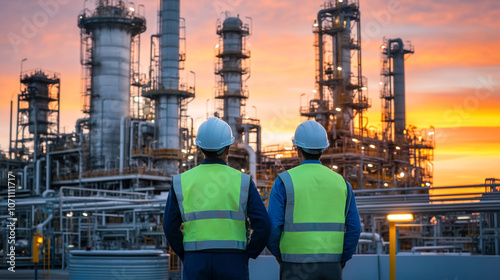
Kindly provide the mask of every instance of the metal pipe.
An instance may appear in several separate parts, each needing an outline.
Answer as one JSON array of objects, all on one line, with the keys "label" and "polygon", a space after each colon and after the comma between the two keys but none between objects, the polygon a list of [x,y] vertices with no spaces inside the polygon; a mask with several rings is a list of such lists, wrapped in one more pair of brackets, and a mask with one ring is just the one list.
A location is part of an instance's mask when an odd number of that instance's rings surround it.
[{"label": "metal pipe", "polygon": [[46,190],[49,190],[50,188],[50,184],[51,170],[50,157],[50,153],[46,153]]},{"label": "metal pipe", "polygon": [[128,116],[124,116],[126,117],[122,117],[120,127],[120,155],[119,170],[120,174],[123,173],[124,164],[125,160],[125,138],[126,129],[125,125],[126,121],[130,121],[130,117]]},{"label": "metal pipe", "polygon": [[129,166],[131,166],[133,165],[132,161],[132,157],[133,151],[135,134],[134,131],[136,124],[139,125],[139,124],[144,121],[132,120],[130,126],[130,133],[129,137],[130,141],[129,152]]},{"label": "metal pipe", "polygon": [[29,164],[28,164],[24,167],[24,171],[23,178],[24,176],[23,183],[23,189],[26,190],[28,189],[28,170]]},{"label": "metal pipe", "polygon": [[376,254],[383,254],[383,244],[384,242],[382,238],[378,233],[362,232],[361,233],[359,239],[370,239],[375,242],[376,242]]},{"label": "metal pipe", "polygon": [[147,132],[148,131],[143,131],[143,126],[147,127],[145,128],[149,127],[153,128],[154,131],[155,127],[155,124],[151,122],[147,121],[143,121],[139,123],[138,132],[138,149],[140,150],[142,146],[143,133]]},{"label": "metal pipe", "polygon": [[89,118],[79,118],[81,119],[77,119],[75,126],[75,131],[77,135],[78,133],[79,139],[78,145],[81,145],[83,141],[83,130],[81,126],[83,123],[88,122]]},{"label": "metal pipe", "polygon": [[[249,169],[251,177],[255,180],[257,179],[256,174],[256,155],[252,148],[247,144],[242,144],[238,143],[240,144],[236,144],[236,147],[245,149],[249,155]],[[247,136],[248,139],[248,134],[246,134]]]},{"label": "metal pipe", "polygon": [[40,158],[40,159],[36,161],[36,173],[34,177],[35,185],[34,183],[35,191],[35,195],[39,195],[40,194],[40,190],[41,170],[40,172],[41,166],[41,161],[45,161],[45,158]]},{"label": "metal pipe", "polygon": [[41,234],[43,234],[43,228],[53,219],[53,215],[52,213],[48,215],[47,219],[43,222],[37,225],[36,227],[37,231]]},{"label": "metal pipe", "polygon": [[9,158],[12,159],[12,123],[13,115],[12,117],[13,111],[13,102],[11,99],[10,106],[10,114],[9,131]]},{"label": "metal pipe", "polygon": [[55,194],[57,197],[57,193],[53,190],[46,190],[42,193],[42,197],[45,197],[43,198],[47,197],[48,194]]}]

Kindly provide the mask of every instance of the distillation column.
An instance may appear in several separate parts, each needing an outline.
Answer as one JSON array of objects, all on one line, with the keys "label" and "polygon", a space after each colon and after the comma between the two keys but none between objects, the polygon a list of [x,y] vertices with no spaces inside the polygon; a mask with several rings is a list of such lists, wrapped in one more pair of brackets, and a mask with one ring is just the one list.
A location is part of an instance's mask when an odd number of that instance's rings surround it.
[{"label": "distillation column", "polygon": [[179,163],[182,158],[181,147],[181,108],[183,100],[194,97],[194,88],[188,88],[185,84],[181,84],[179,76],[180,65],[180,61],[184,59],[180,54],[180,0],[162,0],[160,14],[161,22],[160,26],[161,30],[160,39],[160,65],[158,70],[160,73],[158,85],[147,91],[143,92],[143,96],[150,98],[155,101],[155,119],[157,142],[153,147],[157,160],[157,166],[167,174],[179,174]]},{"label": "distillation column", "polygon": [[131,45],[132,37],[146,31],[146,23],[144,18],[137,16],[132,8],[126,7],[123,1],[112,2],[100,0],[93,14],[85,10],[79,17],[78,25],[82,30],[82,35],[87,34],[91,40],[91,48],[89,48],[89,57],[81,60],[85,67],[90,67],[91,82],[90,87],[90,116],[89,124],[90,136],[90,164],[92,168],[114,168],[118,166],[120,143],[120,119],[130,115],[130,83],[131,61]]},{"label": "distillation column", "polygon": [[[406,120],[405,97],[405,71],[404,67],[405,55],[414,53],[413,47],[409,44],[406,49],[401,38],[387,40],[382,47],[382,53],[384,61],[383,66],[382,75],[385,76],[385,83],[383,89],[382,95],[388,105],[384,107],[385,114],[384,121],[388,127],[394,121],[394,141],[397,143],[402,143],[405,138]],[[392,133],[392,128],[386,127],[385,133]],[[389,104],[394,100],[394,105]]]},{"label": "distillation column", "polygon": [[314,119],[323,125],[333,139],[337,138],[341,135],[353,135],[356,125],[353,120],[357,117],[359,121],[358,128],[363,128],[362,119],[363,111],[369,108],[369,103],[365,92],[366,88],[361,72],[360,17],[358,1],[345,1],[338,1],[326,2],[323,9],[319,11],[314,25],[316,56],[316,91],[315,98],[310,101],[308,107],[301,110],[301,115]]},{"label": "distillation column", "polygon": [[248,74],[248,69],[244,66],[243,61],[251,56],[245,49],[244,38],[249,35],[249,30],[248,25],[243,23],[239,17],[228,17],[223,21],[222,26],[218,24],[217,33],[220,37],[222,42],[216,46],[216,56],[219,58],[215,68],[215,74],[219,76],[215,97],[217,99],[222,100],[222,114],[223,120],[229,124],[235,137],[235,141],[239,144],[242,140],[242,130],[239,125],[242,121],[242,108],[245,104],[245,101],[249,96],[244,84],[243,75]]}]

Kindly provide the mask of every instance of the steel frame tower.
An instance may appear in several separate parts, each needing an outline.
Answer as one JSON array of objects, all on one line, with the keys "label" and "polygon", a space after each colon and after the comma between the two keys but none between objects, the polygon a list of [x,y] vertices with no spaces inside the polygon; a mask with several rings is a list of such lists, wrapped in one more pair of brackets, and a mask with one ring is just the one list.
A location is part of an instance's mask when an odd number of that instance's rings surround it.
[{"label": "steel frame tower", "polygon": [[40,69],[26,71],[22,73],[20,81],[22,86],[22,90],[18,97],[18,108],[15,145],[13,150],[16,159],[33,160],[34,163],[38,160],[40,155],[46,151],[48,141],[57,139],[59,135],[59,121],[60,79],[60,74]]},{"label": "steel frame tower", "polygon": [[390,141],[394,141],[400,143],[404,142],[406,129],[405,89],[405,71],[404,67],[405,55],[414,53],[414,47],[408,42],[405,46],[401,38],[384,40],[382,47],[382,70],[381,74],[382,78],[381,98],[383,99],[382,106],[382,116],[384,139]]},{"label": "steel frame tower", "polygon": [[248,24],[244,24],[239,17],[226,17],[222,23],[220,19],[217,22],[217,33],[219,36],[219,41],[216,47],[216,53],[217,61],[215,65],[216,82],[215,99],[220,100],[217,109],[218,116],[229,124],[234,134],[236,143],[241,143],[243,130],[241,125],[244,117],[244,109],[248,95],[248,89],[245,83],[247,81],[242,77],[249,74],[248,60],[251,52],[246,49],[246,38],[251,34],[250,29]]},{"label": "steel frame tower", "polygon": [[[318,12],[314,25],[314,32],[316,36],[315,46],[316,60],[316,81],[315,98],[309,101],[309,105],[300,110],[302,116],[314,119],[323,125],[332,139],[336,139],[340,135],[346,135],[363,134],[355,131],[355,127],[364,130],[363,119],[363,111],[370,107],[369,100],[366,95],[366,80],[362,77],[361,66],[361,39],[359,2],[355,0],[343,1],[337,0],[333,2],[326,2],[323,9]],[[358,121],[357,127],[354,123],[356,117]]]}]

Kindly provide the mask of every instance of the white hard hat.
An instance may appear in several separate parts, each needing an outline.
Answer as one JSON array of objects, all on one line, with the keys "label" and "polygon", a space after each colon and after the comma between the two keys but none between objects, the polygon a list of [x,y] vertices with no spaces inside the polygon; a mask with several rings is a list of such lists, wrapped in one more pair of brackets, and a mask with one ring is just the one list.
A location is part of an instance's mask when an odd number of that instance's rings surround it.
[{"label": "white hard hat", "polygon": [[317,122],[312,120],[308,120],[300,124],[296,129],[294,139],[292,140],[293,144],[303,149],[306,153],[317,154],[323,152],[325,148],[329,147],[329,142],[327,136],[326,130]]},{"label": "white hard hat", "polygon": [[231,145],[234,141],[234,139],[231,128],[226,122],[215,117],[211,117],[200,125],[196,139],[196,145],[202,149],[208,151],[218,151],[227,146]]}]

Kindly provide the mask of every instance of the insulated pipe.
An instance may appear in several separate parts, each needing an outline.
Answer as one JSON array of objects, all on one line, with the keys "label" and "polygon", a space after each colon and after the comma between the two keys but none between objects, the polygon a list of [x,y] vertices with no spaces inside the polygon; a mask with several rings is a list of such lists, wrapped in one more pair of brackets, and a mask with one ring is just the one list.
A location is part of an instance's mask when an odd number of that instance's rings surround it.
[{"label": "insulated pipe", "polygon": [[81,145],[83,141],[83,129],[81,127],[82,124],[86,122],[88,122],[89,118],[79,118],[81,119],[77,119],[75,126],[75,131],[78,135],[79,136],[79,140],[78,144]]},{"label": "insulated pipe", "polygon": [[36,161],[36,175],[34,180],[35,182],[34,187],[35,185],[35,195],[39,195],[40,194],[40,190],[41,170],[40,172],[41,166],[41,161],[45,161],[45,158],[41,158]]},{"label": "insulated pipe", "polygon": [[124,116],[126,117],[122,117],[121,121],[120,130],[120,155],[119,170],[120,174],[123,173],[124,164],[125,160],[125,146],[126,122],[131,120],[129,116]]},{"label": "insulated pipe", "polygon": [[53,190],[46,190],[42,193],[42,197],[44,197],[44,198],[48,196],[46,195],[53,194],[56,196],[57,196],[57,193]]},{"label": "insulated pipe", "polygon": [[143,133],[144,133],[143,128],[144,125],[146,128],[149,127],[153,128],[154,131],[155,127],[155,124],[151,122],[145,121],[143,121],[139,123],[138,132],[138,148],[140,149],[142,145]]},{"label": "insulated pipe", "polygon": [[29,165],[26,165],[24,168],[24,172],[23,177],[24,177],[23,182],[24,186],[23,184],[23,189],[26,190],[28,189],[28,169]]},{"label": "insulated pipe", "polygon": [[50,185],[51,169],[50,158],[50,154],[48,153],[46,153],[46,190],[48,190],[50,189]]},{"label": "insulated pipe", "polygon": [[236,144],[236,147],[245,149],[249,155],[249,168],[251,177],[255,180],[256,180],[256,155],[252,148],[247,144]]},{"label": "insulated pipe", "polygon": [[41,234],[43,234],[43,228],[53,219],[53,215],[52,213],[48,215],[47,219],[43,222],[37,225],[36,227],[37,231]]},{"label": "insulated pipe", "polygon": [[370,239],[376,242],[376,253],[379,254],[383,254],[383,240],[379,234],[377,233],[361,232],[359,240],[360,239]]}]

